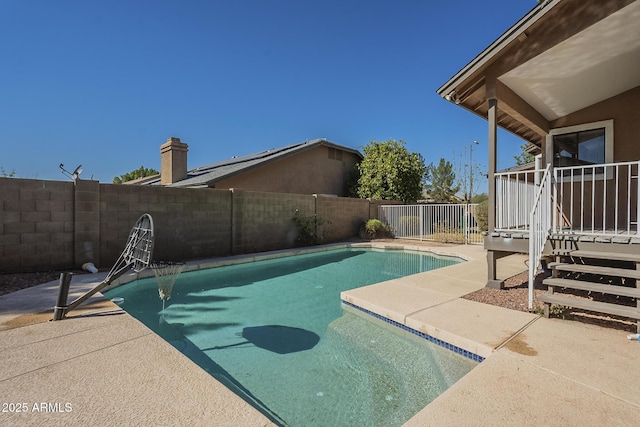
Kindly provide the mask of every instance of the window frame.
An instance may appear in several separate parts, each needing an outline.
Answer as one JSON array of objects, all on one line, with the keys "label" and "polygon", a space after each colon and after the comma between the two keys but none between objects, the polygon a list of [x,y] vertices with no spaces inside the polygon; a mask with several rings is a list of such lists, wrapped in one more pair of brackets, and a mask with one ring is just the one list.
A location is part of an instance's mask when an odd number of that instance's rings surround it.
[{"label": "window frame", "polygon": [[[599,121],[570,126],[551,129],[546,136],[546,153],[547,162],[552,164],[555,169],[554,149],[553,142],[554,136],[599,129],[604,128],[605,158],[603,164],[609,164],[613,163],[614,145],[614,119]],[[605,179],[604,173],[600,172],[595,174],[594,178],[598,180]],[[612,179],[612,172],[609,168],[606,179]],[[565,176],[562,181],[571,179],[571,177]]]}]

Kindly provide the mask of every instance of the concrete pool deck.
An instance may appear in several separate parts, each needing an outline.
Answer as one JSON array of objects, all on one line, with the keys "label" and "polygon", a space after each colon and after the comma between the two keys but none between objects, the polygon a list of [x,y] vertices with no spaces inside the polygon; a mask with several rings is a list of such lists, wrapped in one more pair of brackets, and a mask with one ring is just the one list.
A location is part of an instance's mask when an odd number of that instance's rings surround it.
[{"label": "concrete pool deck", "polygon": [[[344,300],[486,358],[482,363],[406,423],[407,426],[442,425],[636,425],[640,406],[640,396],[637,392],[640,381],[640,343],[626,339],[626,332],[569,321],[542,318],[535,315],[465,300],[460,297],[484,286],[486,275],[486,253],[481,246],[432,245],[406,242],[378,243],[374,246],[401,246],[465,258],[467,262],[424,273],[343,292]],[[64,321],[48,323],[57,294],[57,281],[0,296],[0,397],[0,425],[208,425],[261,426],[272,425],[270,420],[238,397],[159,337],[116,305],[97,296],[83,309]],[[503,278],[526,270],[523,256],[512,256],[499,260],[498,271]],[[71,288],[79,295],[105,276],[98,274],[74,277]]]}]

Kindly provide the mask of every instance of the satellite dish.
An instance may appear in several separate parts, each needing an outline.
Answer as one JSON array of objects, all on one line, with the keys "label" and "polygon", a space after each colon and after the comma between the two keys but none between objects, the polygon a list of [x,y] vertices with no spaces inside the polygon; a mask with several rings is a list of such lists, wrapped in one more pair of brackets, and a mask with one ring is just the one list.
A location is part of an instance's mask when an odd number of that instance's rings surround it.
[{"label": "satellite dish", "polygon": [[74,181],[77,179],[82,172],[83,170],[81,166],[83,165],[79,165],[74,171],[71,176]]},{"label": "satellite dish", "polygon": [[69,172],[64,168],[64,164],[60,163],[59,167],[64,175],[68,177],[74,181],[76,181],[82,172],[83,171],[82,166],[82,165],[77,166],[73,172]]}]

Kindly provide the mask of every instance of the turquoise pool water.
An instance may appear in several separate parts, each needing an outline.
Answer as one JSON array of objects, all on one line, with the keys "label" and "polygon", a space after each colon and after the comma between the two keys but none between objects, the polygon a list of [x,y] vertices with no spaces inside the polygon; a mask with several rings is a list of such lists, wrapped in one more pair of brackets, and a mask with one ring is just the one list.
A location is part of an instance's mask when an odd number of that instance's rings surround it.
[{"label": "turquoise pool water", "polygon": [[343,249],[228,266],[180,274],[174,286],[172,295],[163,313],[156,278],[139,280],[106,292],[107,297],[124,297],[122,307],[278,424],[296,426],[400,426],[475,366],[475,362],[386,323],[342,306],[339,292],[457,263],[459,259],[433,256],[416,252]]}]

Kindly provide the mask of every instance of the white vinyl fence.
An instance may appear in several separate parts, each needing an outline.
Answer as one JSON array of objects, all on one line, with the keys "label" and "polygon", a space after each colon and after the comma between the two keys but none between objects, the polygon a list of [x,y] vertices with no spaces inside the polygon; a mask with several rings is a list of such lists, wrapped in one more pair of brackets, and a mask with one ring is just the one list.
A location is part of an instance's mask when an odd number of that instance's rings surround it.
[{"label": "white vinyl fence", "polygon": [[391,228],[395,238],[399,238],[454,243],[460,243],[483,244],[483,239],[481,227],[486,226],[486,211],[483,218],[477,204],[430,204],[428,205],[385,205],[379,207],[379,218]]}]

